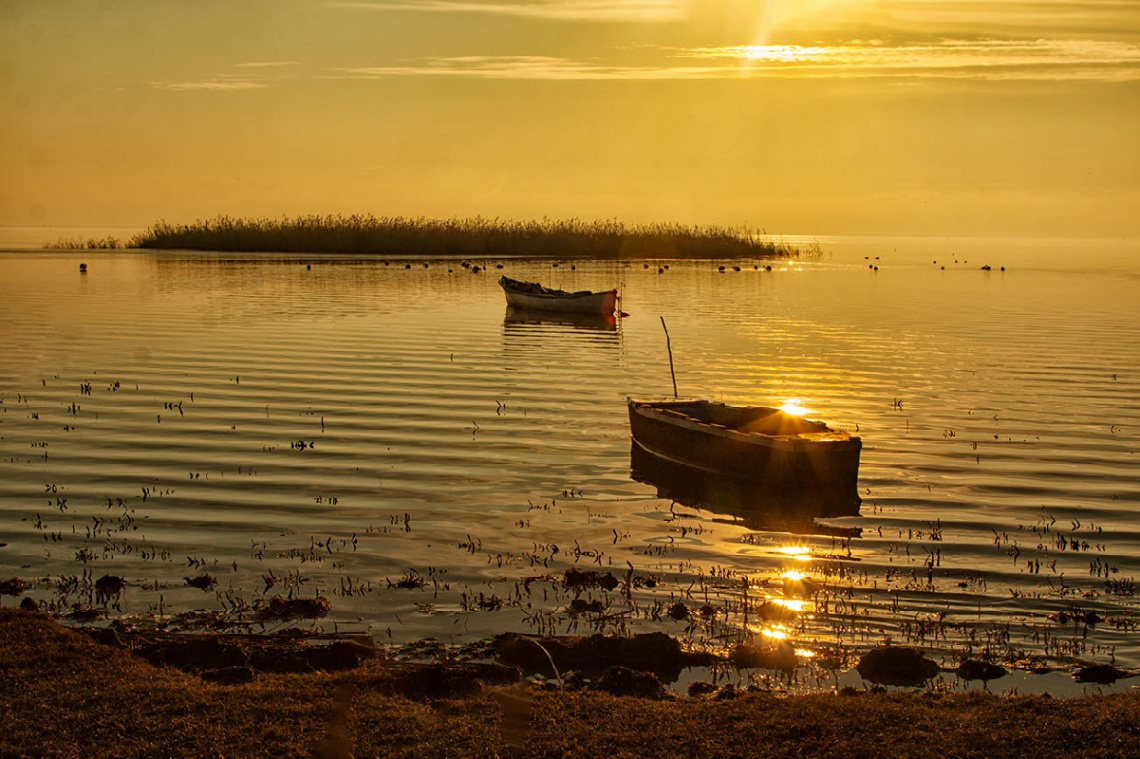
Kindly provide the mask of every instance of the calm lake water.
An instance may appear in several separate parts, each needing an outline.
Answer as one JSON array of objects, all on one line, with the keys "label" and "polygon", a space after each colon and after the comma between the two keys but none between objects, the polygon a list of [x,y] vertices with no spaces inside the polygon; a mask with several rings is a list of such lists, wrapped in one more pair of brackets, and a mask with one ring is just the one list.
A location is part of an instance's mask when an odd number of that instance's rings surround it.
[{"label": "calm lake water", "polygon": [[[837,644],[856,651],[887,640],[923,645],[948,665],[966,651],[1007,660],[1035,656],[1140,667],[1140,617],[1133,582],[1140,573],[1140,247],[1136,243],[824,238],[818,260],[761,263],[639,262],[490,261],[491,271],[474,275],[454,262],[384,262],[331,256],[242,256],[186,253],[8,251],[0,256],[0,575],[35,581],[27,595],[62,612],[95,602],[92,583],[107,573],[129,581],[110,617],[207,610],[240,618],[273,594],[330,598],[326,629],[370,630],[382,643],[432,637],[459,644],[502,632],[664,631],[703,646],[788,640],[806,661],[832,660]],[[858,517],[789,521],[675,504],[632,476],[625,397],[672,394],[661,315],[668,321],[680,393],[769,406],[794,400],[819,418],[863,437]],[[624,285],[625,318],[614,328],[513,319],[506,312],[495,263],[511,276],[575,290]],[[581,589],[576,615],[563,573],[573,567],[611,573],[630,587]],[[185,584],[204,573],[218,580],[207,592]],[[688,621],[666,615],[676,601],[693,610]]]}]

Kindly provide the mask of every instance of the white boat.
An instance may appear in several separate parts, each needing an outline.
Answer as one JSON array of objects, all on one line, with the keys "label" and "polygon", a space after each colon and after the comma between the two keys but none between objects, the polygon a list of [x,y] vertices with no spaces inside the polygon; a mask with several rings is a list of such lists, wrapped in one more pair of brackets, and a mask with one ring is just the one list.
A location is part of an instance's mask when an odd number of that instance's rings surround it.
[{"label": "white boat", "polygon": [[539,284],[516,280],[503,276],[499,279],[499,285],[503,288],[508,305],[517,308],[529,310],[597,314],[612,316],[616,310],[617,300],[617,289],[602,292],[582,291],[571,293],[544,287]]}]

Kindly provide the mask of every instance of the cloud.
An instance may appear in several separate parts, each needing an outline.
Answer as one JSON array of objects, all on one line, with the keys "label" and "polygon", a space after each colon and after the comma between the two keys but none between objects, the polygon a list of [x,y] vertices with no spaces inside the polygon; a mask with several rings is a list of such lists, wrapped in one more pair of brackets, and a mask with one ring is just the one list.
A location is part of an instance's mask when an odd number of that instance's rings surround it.
[{"label": "cloud", "polygon": [[299,65],[299,62],[295,61],[269,61],[267,62],[249,62],[236,64],[236,68],[253,68],[257,69],[268,68],[274,68]]},{"label": "cloud", "polygon": [[871,10],[902,24],[928,30],[933,26],[963,30],[970,29],[1037,30],[1080,29],[1090,31],[1096,30],[1118,33],[1126,30],[1133,34],[1140,33],[1140,4],[1134,0],[878,0]]},{"label": "cloud", "polygon": [[698,57],[727,57],[742,61],[758,60],[766,65],[788,59],[793,68],[807,68],[811,74],[837,68],[846,75],[995,80],[1082,81],[1140,81],[1140,45],[1104,40],[1028,40],[976,39],[972,40],[942,40],[930,43],[891,45],[878,42],[785,50],[777,48],[773,56],[766,48],[696,49],[685,52]]},{"label": "cloud", "polygon": [[1115,82],[1140,80],[1140,46],[1122,42],[1091,40],[943,40],[931,43],[894,45],[875,40],[811,46],[785,45],[673,49],[659,65],[618,65],[546,56],[473,56],[425,58],[403,65],[338,69],[340,75],[359,78],[421,76],[532,80],[651,80],[773,78],[887,78],[1070,81],[1096,81]]},{"label": "cloud", "polygon": [[431,76],[494,79],[545,80],[615,80],[638,79],[682,79],[715,78],[717,72],[730,70],[728,66],[686,66],[664,67],[607,65],[546,56],[465,56],[422,59],[417,65],[365,67],[339,69],[344,75],[357,78],[382,78],[402,76]]},{"label": "cloud", "polygon": [[277,83],[297,78],[295,74],[277,73],[279,69],[299,65],[297,61],[255,61],[233,64],[237,72],[223,73],[212,78],[195,81],[171,82],[153,82],[151,86],[161,89],[173,91],[245,91],[269,88],[270,83]]},{"label": "cloud", "polygon": [[161,89],[176,91],[212,90],[217,91],[237,91],[267,88],[265,83],[253,81],[235,80],[223,81],[217,80],[210,81],[166,83],[156,83],[155,86]]},{"label": "cloud", "polygon": [[676,21],[686,18],[685,2],[678,0],[524,0],[520,2],[482,2],[474,0],[379,0],[374,2],[331,2],[330,6],[350,9],[432,13],[477,13],[552,20],[608,22],[635,21]]}]

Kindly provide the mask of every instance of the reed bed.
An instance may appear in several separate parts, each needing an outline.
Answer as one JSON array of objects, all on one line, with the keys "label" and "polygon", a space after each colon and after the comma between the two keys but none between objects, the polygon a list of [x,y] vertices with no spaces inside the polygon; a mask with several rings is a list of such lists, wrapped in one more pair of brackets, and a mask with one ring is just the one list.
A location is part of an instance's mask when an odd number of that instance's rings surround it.
[{"label": "reed bed", "polygon": [[701,259],[793,257],[801,254],[797,247],[767,239],[763,232],[744,227],[690,226],[675,224],[627,225],[617,221],[550,220],[518,221],[479,218],[452,219],[327,215],[311,215],[294,218],[250,219],[222,216],[185,225],[159,222],[125,244],[130,248],[200,250],[239,252],[343,253],[398,257],[542,257],[610,259],[635,258],[686,258]]},{"label": "reed bed", "polygon": [[46,243],[42,248],[54,250],[110,250],[131,247],[130,241],[126,242],[112,236],[101,238],[62,238],[54,242]]}]

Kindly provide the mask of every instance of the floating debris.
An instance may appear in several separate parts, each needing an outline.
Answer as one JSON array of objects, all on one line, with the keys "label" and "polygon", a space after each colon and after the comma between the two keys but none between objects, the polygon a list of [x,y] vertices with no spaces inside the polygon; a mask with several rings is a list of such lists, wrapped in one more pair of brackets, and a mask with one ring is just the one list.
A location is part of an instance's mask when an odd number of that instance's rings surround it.
[{"label": "floating debris", "polygon": [[16,596],[20,595],[32,587],[32,583],[17,577],[13,577],[6,581],[0,581],[0,595],[5,595]]},{"label": "floating debris", "polygon": [[285,622],[303,619],[315,619],[323,617],[331,610],[331,604],[326,597],[318,597],[311,599],[286,599],[280,596],[275,596],[264,606],[257,611],[255,617],[256,621],[263,623],[276,621]]},{"label": "floating debris", "polygon": [[208,574],[203,574],[192,578],[190,577],[184,577],[186,585],[199,589],[203,591],[208,591],[217,585],[217,578]]},{"label": "floating debris", "polygon": [[597,588],[608,590],[614,590],[621,582],[610,572],[603,573],[591,570],[581,570],[574,568],[570,568],[565,571],[563,583],[565,588],[573,590],[577,593],[584,589]]},{"label": "floating debris", "polygon": [[111,599],[116,598],[120,596],[127,583],[123,577],[111,575],[105,575],[96,580],[94,587],[97,603],[106,605]]},{"label": "floating debris", "polygon": [[578,615],[588,613],[594,613],[599,614],[604,612],[605,608],[602,602],[597,600],[589,602],[581,599],[574,599],[570,604],[567,610],[571,615]]}]

